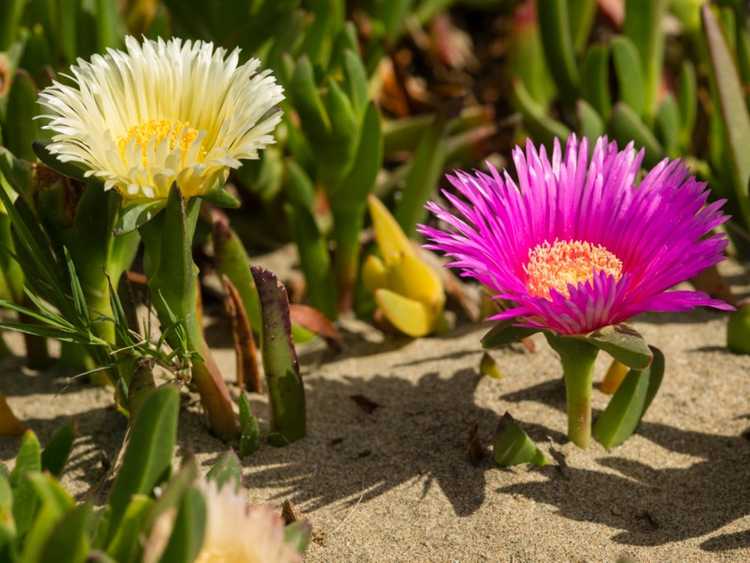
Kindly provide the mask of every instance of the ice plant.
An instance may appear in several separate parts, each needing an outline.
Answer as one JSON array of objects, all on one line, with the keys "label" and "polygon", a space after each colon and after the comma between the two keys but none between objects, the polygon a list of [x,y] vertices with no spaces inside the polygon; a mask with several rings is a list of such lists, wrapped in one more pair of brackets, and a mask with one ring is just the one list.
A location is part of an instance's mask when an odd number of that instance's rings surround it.
[{"label": "ice plant", "polygon": [[257,562],[272,563],[294,563],[302,561],[302,557],[290,543],[285,542],[284,523],[279,513],[270,507],[262,505],[249,505],[243,490],[237,490],[228,482],[222,486],[213,481],[203,481],[198,483],[206,502],[206,528],[202,547],[196,559],[196,563],[216,563],[220,562],[253,563]]},{"label": "ice plant", "polygon": [[240,430],[228,390],[206,344],[196,305],[198,295],[197,272],[190,251],[202,197],[221,203],[224,183],[231,168],[239,167],[242,159],[258,159],[258,151],[274,141],[272,133],[281,118],[276,106],[284,96],[271,71],[260,71],[257,58],[240,65],[240,50],[228,51],[202,41],[125,39],[126,51],[112,50],[72,66],[65,82],[55,82],[38,96],[53,140],[39,151],[40,158],[69,175],[82,168],[82,177],[118,192],[123,200],[116,226],[119,233],[139,228],[145,247],[144,269],[148,279],[153,302],[167,341],[173,349],[189,353],[192,358],[192,380],[200,394],[213,431],[225,438],[235,438]]},{"label": "ice plant", "polygon": [[592,369],[598,351],[603,349],[631,368],[647,369],[653,355],[637,333],[621,323],[642,312],[684,311],[701,305],[728,311],[732,307],[698,291],[670,290],[674,286],[722,260],[727,241],[724,235],[710,232],[728,219],[721,211],[724,201],[709,203],[707,186],[691,177],[682,162],[663,160],[637,182],[644,154],[629,144],[623,151],[605,137],[598,139],[589,158],[589,142],[571,135],[564,149],[556,140],[550,157],[544,147],[538,149],[530,142],[512,153],[518,180],[491,167],[489,173],[459,171],[448,178],[460,195],[444,190],[443,195],[458,210],[456,214],[433,202],[427,208],[447,225],[446,229],[423,226],[419,229],[428,240],[427,248],[442,251],[453,259],[450,266],[486,285],[508,308],[491,318],[502,322],[485,339],[485,343],[499,343],[542,330],[562,361],[567,394],[569,438],[581,447],[586,447],[590,436]]},{"label": "ice plant", "polygon": [[94,55],[90,61],[79,60],[70,70],[69,83],[55,82],[40,93],[39,100],[49,121],[45,127],[54,133],[47,149],[61,161],[80,165],[86,169],[85,175],[102,179],[106,189],[115,188],[127,199],[167,199],[171,185],[176,182],[185,198],[203,194],[226,179],[229,169],[239,167],[242,159],[256,159],[260,149],[273,142],[272,132],[280,120],[281,114],[272,110],[283,99],[282,90],[269,70],[259,71],[260,61],[254,58],[240,65],[239,48],[230,53],[207,42],[178,39],[137,41],[134,37],[126,37],[126,51],[109,49],[105,55]]}]

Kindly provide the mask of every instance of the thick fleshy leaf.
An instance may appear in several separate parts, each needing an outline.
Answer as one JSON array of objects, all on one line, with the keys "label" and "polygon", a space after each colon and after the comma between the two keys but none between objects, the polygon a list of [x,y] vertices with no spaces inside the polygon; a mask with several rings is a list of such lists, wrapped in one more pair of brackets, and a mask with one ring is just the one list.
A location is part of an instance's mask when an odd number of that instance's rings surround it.
[{"label": "thick fleshy leaf", "polygon": [[284,530],[284,537],[285,543],[293,546],[299,553],[304,555],[305,552],[312,536],[312,527],[307,520],[300,520],[287,525]]},{"label": "thick fleshy leaf", "polygon": [[215,463],[207,474],[205,479],[215,482],[219,490],[225,486],[230,485],[236,490],[241,486],[242,470],[239,459],[232,449],[223,453]]},{"label": "thick fleshy leaf", "polygon": [[644,76],[644,88],[642,94],[644,101],[644,113],[647,118],[652,118],[655,113],[661,86],[664,44],[663,20],[667,9],[668,0],[626,0],[625,7],[625,20],[623,26],[624,33],[638,49]]},{"label": "thick fleshy leaf", "polygon": [[493,453],[495,461],[500,467],[507,467],[522,464],[530,464],[538,466],[546,466],[549,462],[542,452],[510,414],[506,412],[499,422],[496,432],[493,445]]},{"label": "thick fleshy leaf", "polygon": [[85,182],[84,170],[73,164],[61,162],[56,156],[49,152],[47,145],[50,143],[46,141],[34,141],[32,145],[33,150],[39,160],[48,167],[62,175],[81,182]]},{"label": "thick fleshy leaf", "polygon": [[406,235],[413,235],[416,225],[422,221],[426,214],[424,206],[428,199],[434,194],[441,176],[445,162],[445,143],[442,142],[447,128],[447,119],[443,116],[437,115],[431,126],[425,130],[414,153],[402,195],[395,209],[394,216]]},{"label": "thick fleshy leaf", "polygon": [[412,244],[398,223],[385,206],[376,196],[372,195],[368,198],[368,204],[376,241],[380,254],[384,261],[387,267],[397,262],[405,255],[414,255],[414,250]]},{"label": "thick fleshy leaf", "polygon": [[0,553],[4,552],[8,544],[13,541],[16,535],[16,528],[13,513],[13,494],[6,467],[3,465],[0,469]]},{"label": "thick fleshy leaf", "polygon": [[597,348],[608,353],[615,359],[633,369],[643,369],[649,366],[653,358],[652,352],[643,337],[635,329],[623,324],[607,326],[582,338]]},{"label": "thick fleshy leaf", "polygon": [[387,273],[386,266],[380,258],[374,254],[370,254],[366,259],[362,269],[362,283],[367,291],[372,292],[386,286],[387,278]]},{"label": "thick fleshy leaf", "polygon": [[508,345],[517,342],[542,330],[537,328],[514,326],[512,320],[498,322],[481,340],[481,343],[484,348],[491,349]]},{"label": "thick fleshy leaf", "polygon": [[291,337],[291,323],[289,313],[289,305],[286,290],[273,273],[262,268],[253,267],[252,271],[260,298],[263,323],[263,360],[271,408],[271,431],[281,435],[288,443],[304,437],[306,430],[306,413],[304,388],[299,370],[296,352]]},{"label": "thick fleshy leaf", "polygon": [[624,36],[618,36],[612,40],[611,47],[619,95],[620,99],[626,104],[639,116],[643,116],[644,110],[644,83],[643,72],[637,48],[630,39]]},{"label": "thick fleshy leaf", "polygon": [[575,55],[568,10],[568,0],[549,0],[537,10],[542,42],[548,67],[557,84],[562,97],[566,103],[572,104],[577,97],[580,77]]},{"label": "thick fleshy leaf", "polygon": [[134,563],[139,559],[141,548],[140,536],[142,532],[145,516],[152,508],[155,501],[147,495],[136,494],[132,497],[114,536],[107,547],[107,553],[116,561],[126,563]]},{"label": "thick fleshy leaf", "polygon": [[691,145],[693,130],[695,124],[697,109],[697,85],[694,64],[689,60],[684,60],[682,66],[679,78],[679,89],[677,93],[677,100],[679,108],[681,127],[681,141],[683,148],[689,149]]},{"label": "thick fleshy leaf", "polygon": [[406,255],[388,270],[386,288],[391,290],[403,296],[420,302],[433,309],[436,315],[441,312],[445,301],[445,295],[441,279],[432,267],[414,255]]},{"label": "thick fleshy leaf", "polygon": [[68,421],[56,430],[44,449],[41,456],[42,470],[49,472],[58,478],[61,474],[72,450],[76,432],[75,426],[72,421]]},{"label": "thick fleshy leaf", "polygon": [[122,208],[119,213],[114,228],[115,234],[120,235],[136,230],[155,216],[165,207],[166,201],[149,201],[147,202],[136,203]]},{"label": "thick fleshy leaf", "polygon": [[702,18],[711,64],[711,68],[718,95],[719,107],[724,124],[724,133],[732,172],[731,176],[739,205],[746,224],[750,224],[750,200],[748,196],[748,182],[750,178],[750,153],[747,149],[750,145],[750,115],[746,103],[745,93],[732,55],[723,32],[710,5],[706,4],[702,7]]},{"label": "thick fleshy leaf", "polygon": [[624,145],[633,140],[638,148],[645,147],[646,153],[644,161],[648,167],[655,164],[664,157],[664,150],[662,146],[651,131],[633,110],[628,106],[621,102],[614,107],[609,124],[609,128],[612,136]]},{"label": "thick fleshy leaf", "polygon": [[205,497],[196,487],[189,487],[182,497],[169,541],[164,552],[159,560],[162,563],[181,563],[195,560],[203,544],[207,522],[207,509]]},{"label": "thick fleshy leaf", "polygon": [[20,560],[24,562],[43,561],[41,556],[47,542],[51,537],[56,527],[65,520],[66,513],[74,507],[74,500],[51,475],[38,472],[30,472],[25,479],[31,484],[39,504],[39,510],[34,515],[33,522],[23,542],[23,546]]},{"label": "thick fleshy leaf", "polygon": [[171,469],[172,457],[176,439],[177,422],[179,409],[179,391],[175,386],[165,385],[151,392],[145,400],[132,424],[122,464],[113,484],[109,497],[109,503],[111,507],[110,524],[110,538],[114,535],[124,515],[131,498],[134,494],[150,494],[155,486],[168,476]]},{"label": "thick fleshy leaf", "polygon": [[659,388],[663,377],[664,369],[664,355],[657,349],[652,346],[653,361],[650,366],[642,370],[630,370],[610,401],[605,410],[597,419],[593,427],[593,435],[595,439],[608,449],[618,446],[633,434]]},{"label": "thick fleshy leaf", "polygon": [[242,458],[249,456],[259,449],[261,442],[261,436],[260,429],[257,418],[253,414],[247,397],[243,392],[239,399],[239,409],[241,433],[239,447],[239,453]]},{"label": "thick fleshy leaf", "polygon": [[512,84],[512,100],[514,105],[523,117],[525,127],[533,137],[543,143],[552,143],[556,138],[562,140],[567,139],[570,132],[567,126],[551,117],[546,113],[545,108],[532,99],[522,82],[515,80]]},{"label": "thick fleshy leaf", "polygon": [[13,515],[17,533],[20,537],[27,533],[32,525],[35,513],[39,505],[39,501],[31,482],[27,479],[28,475],[41,470],[41,447],[36,435],[29,429],[23,436],[14,468],[9,477],[14,499],[13,508]]},{"label": "thick fleshy leaf", "polygon": [[204,200],[222,208],[238,209],[241,205],[241,200],[239,199],[233,194],[227,190],[224,186],[221,186],[210,190],[199,197]]},{"label": "thick fleshy leaf", "polygon": [[656,117],[656,124],[658,133],[661,141],[668,156],[673,157],[677,156],[681,137],[681,123],[680,110],[676,100],[672,94],[667,94],[662,101],[659,107]]},{"label": "thick fleshy leaf", "polygon": [[403,296],[388,289],[383,288],[375,291],[375,299],[379,308],[391,324],[400,331],[409,336],[416,338],[427,335],[433,330],[436,320],[435,315],[428,306],[420,302]]},{"label": "thick fleshy leaf", "polygon": [[583,136],[590,139],[599,137],[604,134],[605,130],[604,122],[601,117],[591,105],[584,100],[578,100],[576,107],[579,127]]},{"label": "thick fleshy leaf", "polygon": [[480,359],[479,370],[480,374],[498,380],[503,378],[503,374],[499,368],[497,362],[489,353],[485,351]]},{"label": "thick fleshy leaf", "polygon": [[227,277],[234,286],[239,294],[253,331],[258,336],[261,332],[261,321],[259,300],[250,269],[250,259],[242,242],[230,225],[226,217],[217,217],[213,222],[213,239],[216,271],[220,274]]},{"label": "thick fleshy leaf", "polygon": [[66,512],[51,532],[44,544],[39,561],[43,562],[70,563],[84,563],[87,559],[90,547],[90,541],[89,530],[92,519],[92,507],[88,502],[77,506]]},{"label": "thick fleshy leaf", "polygon": [[730,314],[727,329],[727,346],[730,351],[739,354],[750,354],[750,304],[746,304],[741,306],[735,311]]},{"label": "thick fleshy leaf", "polygon": [[588,50],[583,65],[581,90],[584,97],[597,111],[605,120],[608,119],[612,106],[612,100],[609,87],[609,48],[605,45],[593,45]]}]

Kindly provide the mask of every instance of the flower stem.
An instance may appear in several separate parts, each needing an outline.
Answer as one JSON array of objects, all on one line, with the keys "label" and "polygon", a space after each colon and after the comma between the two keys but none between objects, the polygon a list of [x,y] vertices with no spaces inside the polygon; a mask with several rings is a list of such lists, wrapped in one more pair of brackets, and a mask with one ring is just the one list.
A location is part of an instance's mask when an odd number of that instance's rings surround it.
[{"label": "flower stem", "polygon": [[347,312],[351,310],[353,304],[353,300],[359,266],[360,252],[360,245],[359,236],[362,229],[364,208],[338,210],[333,208],[334,220],[334,235],[336,244],[335,265],[338,293],[338,307],[340,312]]},{"label": "flower stem", "polygon": [[594,363],[598,352],[597,348],[587,342],[571,337],[547,335],[548,343],[560,354],[565,384],[568,421],[568,438],[582,449],[587,449],[591,436],[591,411],[592,379]]}]

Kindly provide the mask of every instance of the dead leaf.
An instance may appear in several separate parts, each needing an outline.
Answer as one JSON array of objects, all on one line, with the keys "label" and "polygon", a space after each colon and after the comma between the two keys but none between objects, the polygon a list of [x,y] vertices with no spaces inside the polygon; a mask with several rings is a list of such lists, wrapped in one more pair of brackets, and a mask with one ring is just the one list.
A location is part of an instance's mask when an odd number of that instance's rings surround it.
[{"label": "dead leaf", "polygon": [[18,436],[24,433],[27,428],[15,415],[8,404],[5,395],[0,395],[0,436],[10,437],[11,436]]},{"label": "dead leaf", "polygon": [[257,348],[255,343],[249,318],[246,312],[240,295],[237,289],[227,276],[222,276],[222,280],[227,296],[224,302],[225,310],[230,318],[235,350],[237,381],[239,388],[258,393],[262,391],[262,383],[260,373]]},{"label": "dead leaf", "polygon": [[341,335],[334,324],[322,313],[316,309],[307,305],[297,304],[290,304],[290,316],[292,323],[300,326],[310,331],[323,338],[332,350],[337,351],[341,351],[343,341]]}]

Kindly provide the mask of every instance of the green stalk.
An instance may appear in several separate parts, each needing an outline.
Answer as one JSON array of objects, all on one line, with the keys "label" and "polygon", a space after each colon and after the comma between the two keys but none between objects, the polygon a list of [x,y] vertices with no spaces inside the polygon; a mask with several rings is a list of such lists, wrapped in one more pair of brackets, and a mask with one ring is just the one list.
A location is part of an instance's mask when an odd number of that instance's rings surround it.
[{"label": "green stalk", "polygon": [[572,337],[547,335],[547,339],[551,347],[557,351],[560,356],[565,384],[568,421],[568,436],[570,440],[582,449],[587,449],[591,436],[591,410],[592,380],[594,363],[599,349],[584,341]]},{"label": "green stalk", "polygon": [[173,186],[165,210],[140,228],[145,250],[145,268],[154,305],[162,328],[165,332],[167,341],[174,350],[192,353],[192,381],[198,390],[212,430],[223,439],[233,439],[239,434],[239,423],[234,411],[228,389],[205,341],[196,306],[199,288],[197,270],[192,258],[192,242],[200,207],[200,200],[194,199],[185,202],[178,188]]},{"label": "green stalk", "polygon": [[347,312],[351,310],[359,267],[360,255],[360,244],[359,237],[364,221],[364,207],[357,209],[338,209],[332,208],[334,220],[334,238],[336,246],[335,261],[335,268],[338,292],[338,307],[340,312]]}]

